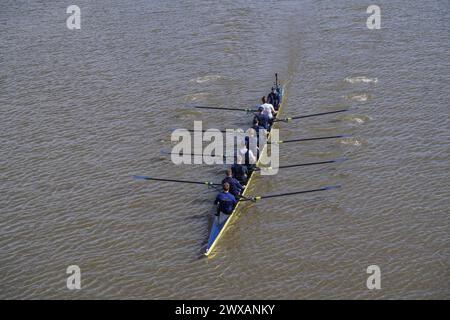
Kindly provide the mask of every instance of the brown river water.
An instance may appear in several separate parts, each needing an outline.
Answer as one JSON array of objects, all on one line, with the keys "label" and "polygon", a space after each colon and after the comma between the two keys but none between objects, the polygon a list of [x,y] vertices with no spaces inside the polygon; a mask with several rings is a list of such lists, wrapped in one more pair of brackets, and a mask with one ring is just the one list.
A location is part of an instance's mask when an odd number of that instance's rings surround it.
[{"label": "brown river water", "polygon": [[[81,30],[69,30],[66,26],[66,1],[5,1],[0,12],[0,143],[0,299],[262,299],[448,299],[450,295],[450,115],[449,5],[447,1],[376,1],[381,8],[381,30],[369,30],[366,25],[368,1],[105,1],[75,1],[81,10]],[[132,174],[195,180],[221,181],[225,165],[175,165],[160,152],[171,148],[170,133],[175,128],[192,128],[194,120],[202,120],[205,128],[246,128],[251,118],[244,113],[194,109],[193,105],[250,108],[271,88],[275,71],[287,90],[283,114],[288,116],[351,108],[348,113],[312,118],[280,124],[280,139],[350,134],[351,138],[281,145],[280,165],[348,157],[342,164],[283,169],[274,177],[257,177],[251,190],[256,196],[340,184],[340,190],[269,199],[243,206],[210,258],[201,255],[207,242],[215,193],[203,186],[134,181]],[[77,264],[81,270],[81,290],[68,290],[66,267]],[[369,290],[366,285],[369,265],[378,265],[381,271],[381,290]]]}]

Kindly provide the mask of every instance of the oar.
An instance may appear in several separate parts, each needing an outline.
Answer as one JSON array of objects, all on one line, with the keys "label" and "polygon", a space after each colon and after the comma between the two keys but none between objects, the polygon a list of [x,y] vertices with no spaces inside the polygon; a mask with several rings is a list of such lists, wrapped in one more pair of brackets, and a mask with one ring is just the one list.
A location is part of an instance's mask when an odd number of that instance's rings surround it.
[{"label": "oar", "polygon": [[272,141],[266,142],[269,144],[279,144],[286,143],[299,142],[310,141],[319,140],[332,139],[345,138],[352,137],[349,135],[337,135],[333,136],[329,136],[321,137],[308,138],[296,139],[286,140]]},{"label": "oar", "polygon": [[[163,150],[162,149],[161,154],[166,155],[177,155],[181,156],[185,155],[192,156],[208,156],[217,157],[221,157],[224,159],[228,157],[224,155],[215,155],[217,154],[212,155],[199,153],[183,153],[171,152]],[[232,157],[234,156],[229,156]]]},{"label": "oar", "polygon": [[300,119],[305,118],[318,116],[332,114],[344,112],[348,111],[350,109],[343,109],[341,110],[334,111],[319,113],[313,114],[301,116],[288,117],[288,118],[275,119],[274,121],[277,121],[288,122],[292,120]]},{"label": "oar", "polygon": [[259,110],[257,110],[246,108],[231,108],[217,107],[199,106],[194,106],[194,108],[203,109],[221,110],[234,111],[241,111],[250,113],[251,112],[255,112]]},{"label": "oar", "polygon": [[238,200],[240,201],[252,201],[256,202],[256,201],[264,199],[281,197],[295,195],[309,193],[329,190],[336,189],[342,187],[339,185],[335,185],[337,186],[328,186],[321,188],[294,192],[277,194],[272,195],[260,196],[256,196],[249,198],[243,199]]},{"label": "oar", "polygon": [[[246,133],[243,130],[237,129],[227,129],[233,133],[243,133],[241,134]],[[189,132],[202,132],[204,133],[208,131],[206,130],[200,130],[202,131],[198,130],[190,129],[185,129]],[[222,133],[227,133],[227,130],[217,130]]]},{"label": "oar", "polygon": [[179,180],[174,179],[156,178],[145,176],[140,176],[134,175],[133,178],[137,180],[151,180],[155,181],[172,182],[179,183],[198,184],[212,186],[221,186],[221,184],[211,182],[207,181],[202,182],[202,181]]},{"label": "oar", "polygon": [[[347,160],[347,158],[340,158],[338,159],[325,161],[317,162],[312,162],[306,163],[296,164],[280,166],[279,165],[278,169],[284,169],[289,168],[306,166],[317,165],[335,163],[339,163],[343,162]],[[255,169],[257,170],[255,171],[267,170],[271,170],[274,168],[270,167],[259,167]]]}]

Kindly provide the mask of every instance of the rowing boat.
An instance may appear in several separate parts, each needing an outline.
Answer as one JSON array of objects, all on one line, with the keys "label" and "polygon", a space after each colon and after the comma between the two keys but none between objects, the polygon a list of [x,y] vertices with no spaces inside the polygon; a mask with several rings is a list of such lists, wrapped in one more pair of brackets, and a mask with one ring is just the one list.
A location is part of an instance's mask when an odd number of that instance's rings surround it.
[{"label": "rowing boat", "polygon": [[[314,192],[318,192],[340,188],[340,185],[332,185],[313,189],[267,195],[256,196],[250,197],[248,194],[254,179],[255,172],[261,169],[260,165],[267,162],[265,158],[267,155],[266,149],[268,144],[274,144],[300,142],[317,140],[336,139],[350,137],[347,135],[337,135],[322,137],[318,137],[275,141],[271,140],[273,131],[271,130],[268,135],[266,144],[262,147],[259,158],[256,164],[257,169],[249,175],[245,189],[243,191],[242,196],[237,203],[230,215],[221,214],[214,219],[204,254],[209,257],[231,222],[237,215],[243,201],[254,201],[282,197],[293,196],[301,194],[308,194]],[[283,122],[287,123],[291,121],[300,119],[339,113],[348,111],[348,109],[337,110],[305,115],[294,116],[283,119],[279,117],[281,113],[284,102],[284,97],[285,91],[283,87],[278,85],[277,74],[275,74],[276,79],[275,85],[280,96],[280,102],[277,115],[272,127],[277,129],[278,123]],[[197,181],[159,177],[140,176],[136,175],[132,178],[139,180],[157,181],[175,183],[181,183],[195,185],[202,185],[214,188],[218,188],[221,184],[208,181]],[[346,160],[345,158],[331,160],[278,166],[277,169],[284,169],[314,165],[320,165],[332,163],[340,163]],[[202,106],[197,106],[194,108],[228,110],[242,112],[252,112],[252,109],[227,108]],[[164,153],[165,154],[181,154],[172,152]],[[273,135],[274,140],[275,139],[277,135]],[[195,156],[200,154],[189,154]]]},{"label": "rowing boat", "polygon": [[[206,256],[208,256],[212,253],[218,242],[225,232],[228,226],[236,215],[241,205],[242,201],[238,201],[238,202],[231,214],[227,216],[224,214],[220,214],[220,216],[215,218],[211,229],[205,253]],[[283,86],[278,86],[278,83],[275,84],[279,88],[280,102],[278,110],[276,117],[280,116],[283,105],[283,98],[284,90]],[[248,178],[246,186],[242,194],[243,197],[248,197],[248,191],[254,179],[255,172],[253,172]],[[264,150],[267,146],[266,143],[260,153],[261,155],[265,154]],[[272,128],[277,128],[278,122],[274,121]],[[259,158],[255,166],[258,167],[261,161],[261,158]],[[267,141],[270,141],[271,133],[269,132]]]}]

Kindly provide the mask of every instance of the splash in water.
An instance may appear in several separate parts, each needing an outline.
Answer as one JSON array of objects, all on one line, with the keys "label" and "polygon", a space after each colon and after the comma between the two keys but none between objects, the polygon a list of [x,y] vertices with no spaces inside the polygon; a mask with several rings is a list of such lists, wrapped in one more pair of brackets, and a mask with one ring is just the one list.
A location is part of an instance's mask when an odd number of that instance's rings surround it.
[{"label": "splash in water", "polygon": [[350,94],[346,96],[345,97],[346,100],[348,100],[362,102],[368,101],[370,98],[371,97],[367,94],[363,93],[364,94]]},{"label": "splash in water", "polygon": [[218,80],[222,79],[222,76],[218,75],[208,75],[206,76],[198,77],[195,79],[190,80],[190,82],[193,82],[201,84],[201,83],[205,83],[214,81],[218,81]]},{"label": "splash in water", "polygon": [[377,83],[379,79],[375,78],[371,78],[363,76],[359,76],[357,77],[348,77],[344,79],[345,82],[353,84],[364,83]]},{"label": "splash in water", "polygon": [[344,138],[346,139],[341,139],[340,143],[344,145],[359,146],[363,145],[362,144],[362,142],[355,138]]},{"label": "splash in water", "polygon": [[203,101],[207,100],[207,98],[211,95],[208,93],[203,93],[205,92],[201,93],[190,94],[185,97],[185,100],[188,102],[192,102]]}]

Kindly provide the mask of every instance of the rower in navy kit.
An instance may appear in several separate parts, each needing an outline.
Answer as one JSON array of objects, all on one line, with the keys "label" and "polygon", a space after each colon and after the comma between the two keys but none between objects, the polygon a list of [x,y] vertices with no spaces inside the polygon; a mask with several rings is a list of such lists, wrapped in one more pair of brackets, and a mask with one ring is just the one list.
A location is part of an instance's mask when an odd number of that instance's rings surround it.
[{"label": "rower in navy kit", "polygon": [[244,163],[243,157],[241,155],[237,155],[236,161],[237,162],[232,165],[231,169],[233,174],[233,177],[237,179],[241,185],[245,186],[247,184],[248,176],[248,170]]},{"label": "rower in navy kit", "polygon": [[226,170],[226,178],[223,179],[222,184],[228,183],[230,187],[229,189],[229,193],[231,193],[234,197],[239,198],[244,188],[237,179],[233,177],[232,168],[231,170],[230,168]]},{"label": "rower in navy kit", "polygon": [[259,132],[265,131],[266,133],[266,129],[262,126],[260,126],[258,118],[255,115],[255,118],[253,120],[253,124],[251,128],[249,129],[253,129],[256,133],[256,136],[259,140]]},{"label": "rower in navy kit", "polygon": [[223,182],[223,191],[218,194],[215,200],[214,204],[217,205],[217,211],[216,216],[218,216],[219,217],[221,212],[225,214],[226,215],[228,215],[232,213],[237,202],[236,198],[229,192],[230,188],[230,187],[229,183],[225,182],[224,184]]},{"label": "rower in navy kit", "polygon": [[257,119],[259,127],[261,127],[267,130],[269,130],[269,118],[266,113],[265,115],[264,112],[264,107],[260,106],[258,109],[258,113],[255,115],[254,119]]}]

